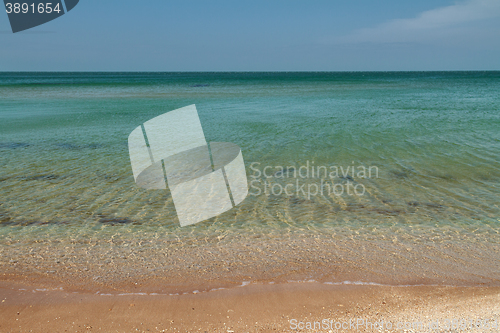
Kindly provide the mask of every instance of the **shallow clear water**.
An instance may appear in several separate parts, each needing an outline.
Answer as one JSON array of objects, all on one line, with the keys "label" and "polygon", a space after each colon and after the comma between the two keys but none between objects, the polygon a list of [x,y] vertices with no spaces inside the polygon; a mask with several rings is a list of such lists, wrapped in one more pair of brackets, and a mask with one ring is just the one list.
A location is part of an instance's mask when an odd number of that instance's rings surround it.
[{"label": "shallow clear water", "polygon": [[[403,247],[444,243],[482,247],[481,254],[496,256],[500,237],[500,72],[411,72],[407,73],[31,73],[0,73],[0,240],[3,261],[20,255],[39,243],[50,242],[52,251],[61,254],[88,242],[113,240],[137,245],[149,243],[153,252],[159,247],[180,248],[223,239],[227,242],[264,237],[271,242],[286,242],[296,235],[338,239],[355,239],[375,245],[388,241]],[[155,116],[191,104],[196,104],[207,141],[232,142],[241,147],[249,181],[255,181],[246,200],[231,211],[193,226],[180,228],[169,190],[142,190],[134,184],[128,153],[127,137],[134,128]],[[373,171],[372,177],[359,177],[358,172],[347,175],[312,174],[312,165],[330,170],[351,167]],[[339,189],[357,185],[362,195],[314,193],[322,180]],[[491,267],[482,275],[494,280],[500,277],[499,270]],[[296,174],[300,167],[309,165],[307,179]],[[257,177],[266,165],[269,178]],[[289,194],[280,192],[288,183],[292,190]],[[297,190],[297,185],[311,188],[312,192]]]}]

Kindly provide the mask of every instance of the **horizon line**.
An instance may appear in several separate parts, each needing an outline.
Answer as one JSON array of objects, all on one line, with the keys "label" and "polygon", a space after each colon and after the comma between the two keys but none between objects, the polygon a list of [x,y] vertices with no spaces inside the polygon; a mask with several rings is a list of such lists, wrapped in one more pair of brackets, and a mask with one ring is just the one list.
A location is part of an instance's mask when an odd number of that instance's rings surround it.
[{"label": "horizon line", "polygon": [[114,71],[84,70],[62,71],[39,70],[33,71],[0,71],[0,73],[396,73],[436,72],[500,72],[500,69],[477,70],[466,70],[460,69],[462,70],[350,70],[320,71],[309,71],[305,70],[303,71],[299,70],[295,71],[132,71],[128,70],[122,71]]}]

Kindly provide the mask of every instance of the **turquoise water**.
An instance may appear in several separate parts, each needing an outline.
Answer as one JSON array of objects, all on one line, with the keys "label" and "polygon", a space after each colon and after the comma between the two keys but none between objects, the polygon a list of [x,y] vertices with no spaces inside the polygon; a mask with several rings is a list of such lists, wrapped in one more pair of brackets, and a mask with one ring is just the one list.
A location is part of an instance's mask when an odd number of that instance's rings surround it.
[{"label": "turquoise water", "polygon": [[[42,243],[55,256],[97,242],[113,240],[136,245],[149,243],[146,249],[190,247],[223,240],[236,248],[241,239],[266,239],[272,243],[286,244],[295,235],[361,242],[375,246],[387,242],[406,248],[422,244],[422,257],[428,256],[424,249],[439,244],[470,247],[471,258],[490,258],[493,262],[475,263],[475,270],[485,268],[481,276],[491,282],[500,280],[498,249],[500,236],[500,72],[412,72],[358,73],[0,73],[0,241],[3,261],[22,261],[23,254]],[[245,201],[231,211],[193,226],[180,228],[169,191],[139,189],[134,183],[127,147],[127,137],[134,128],[157,115],[191,104],[196,104],[207,141],[232,142],[240,146],[246,164],[248,179],[262,191],[258,196],[254,187]],[[263,193],[265,182],[277,190],[289,184],[318,185],[322,180],[346,186],[348,182],[364,190],[362,195],[308,195],[299,191],[289,195],[278,191]],[[309,163],[314,166],[372,168],[378,174],[363,178],[355,174],[348,177],[310,176],[304,180],[293,173]],[[266,166],[271,178],[253,178]],[[440,250],[432,253],[436,263],[450,256],[449,252],[438,259]],[[108,253],[107,248],[95,256],[100,259]],[[28,269],[35,264],[26,261],[22,269]],[[480,248],[480,255],[471,253]]]}]

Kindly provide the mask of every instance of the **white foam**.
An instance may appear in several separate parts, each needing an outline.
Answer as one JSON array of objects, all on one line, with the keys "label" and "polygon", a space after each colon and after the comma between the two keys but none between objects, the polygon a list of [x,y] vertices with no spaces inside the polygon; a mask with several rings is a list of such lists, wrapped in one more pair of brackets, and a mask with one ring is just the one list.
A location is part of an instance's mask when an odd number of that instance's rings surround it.
[{"label": "white foam", "polygon": [[[395,287],[415,287],[419,286],[442,287],[453,287],[450,285],[428,284],[401,285],[395,284],[385,284],[374,282],[358,281],[354,281],[344,280],[346,281],[332,282],[322,282],[322,284],[329,285],[342,285],[365,286],[372,286]],[[221,288],[215,288],[204,291],[195,290],[191,291],[187,291],[182,293],[144,293],[146,292],[138,293],[123,293],[117,294],[103,293],[97,292],[95,293],[101,296],[178,296],[183,295],[202,294],[222,290],[231,289],[229,288],[219,287]],[[306,280],[289,280],[285,283],[321,283],[316,280],[312,279]],[[259,284],[251,281],[243,281],[240,286],[239,284],[236,288],[248,286],[254,284]],[[271,281],[266,284],[270,285],[279,284],[279,282]],[[42,291],[49,291],[49,289],[36,289],[31,292]],[[61,287],[57,289],[63,290]],[[57,290],[56,288],[50,290]],[[72,293],[78,293],[77,291]]]},{"label": "white foam", "polygon": [[333,285],[353,285],[374,286],[395,287],[416,287],[420,286],[441,287],[453,287],[450,285],[428,284],[383,284],[374,282],[352,281],[344,281],[340,282],[325,282],[322,284]]}]

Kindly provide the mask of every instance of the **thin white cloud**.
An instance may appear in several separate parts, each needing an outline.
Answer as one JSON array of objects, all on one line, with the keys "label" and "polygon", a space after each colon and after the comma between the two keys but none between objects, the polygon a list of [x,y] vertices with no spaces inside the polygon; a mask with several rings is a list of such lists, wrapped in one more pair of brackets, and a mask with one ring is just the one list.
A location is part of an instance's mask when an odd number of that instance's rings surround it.
[{"label": "thin white cloud", "polygon": [[372,28],[359,29],[348,35],[335,40],[336,42],[351,43],[369,42],[382,43],[415,42],[419,42],[446,36],[448,36],[462,26],[471,22],[479,21],[496,17],[500,17],[500,0],[471,0],[464,2],[460,2],[453,5],[439,8],[420,13],[417,17],[408,19],[395,19]]}]

